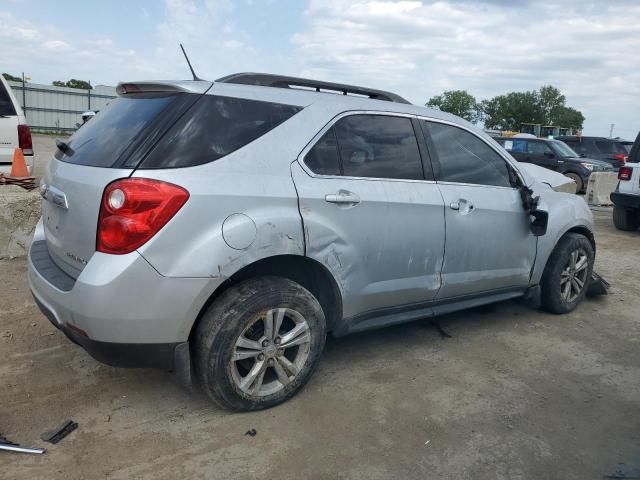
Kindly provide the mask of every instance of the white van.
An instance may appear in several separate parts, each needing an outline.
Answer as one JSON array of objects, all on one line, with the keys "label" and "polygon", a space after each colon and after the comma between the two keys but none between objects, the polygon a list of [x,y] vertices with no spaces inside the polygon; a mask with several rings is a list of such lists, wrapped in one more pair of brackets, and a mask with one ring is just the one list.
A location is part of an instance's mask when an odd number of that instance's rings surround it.
[{"label": "white van", "polygon": [[31,132],[21,107],[14,96],[10,87],[2,75],[0,75],[0,172],[5,173],[10,173],[14,150],[18,147],[22,149],[30,172],[33,172],[33,161],[34,157],[33,152]]}]

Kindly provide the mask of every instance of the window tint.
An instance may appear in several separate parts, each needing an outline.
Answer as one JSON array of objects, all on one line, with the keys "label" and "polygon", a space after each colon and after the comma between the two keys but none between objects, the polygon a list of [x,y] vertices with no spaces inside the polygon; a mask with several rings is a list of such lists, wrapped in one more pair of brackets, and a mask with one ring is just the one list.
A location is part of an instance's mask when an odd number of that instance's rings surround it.
[{"label": "window tint", "polygon": [[119,97],[112,101],[98,114],[75,132],[68,142],[71,148],[71,154],[57,151],[56,158],[65,162],[82,165],[101,167],[111,167],[115,165],[121,155],[135,140],[139,139],[139,134],[158,117],[177,96],[173,95],[155,95],[135,95],[123,97]]},{"label": "window tint", "polygon": [[326,132],[307,154],[304,160],[307,166],[315,173],[323,175],[340,175],[340,169],[338,151],[335,133],[333,128]]},{"label": "window tint", "polygon": [[208,95],[204,95],[168,132],[154,151],[143,163],[141,168],[167,168],[193,166],[213,161],[225,156],[250,143],[273,129],[290,118],[302,109],[301,107],[244,99]]},{"label": "window tint", "polygon": [[434,144],[438,156],[439,168],[438,180],[452,182],[510,187],[510,173],[506,161],[484,142],[474,135],[457,127],[438,123],[424,122]]},{"label": "window tint", "polygon": [[615,154],[619,153],[626,154],[626,151],[622,145],[617,142],[607,141],[595,141],[596,146],[600,153],[607,154]]},{"label": "window tint", "polygon": [[424,179],[419,149],[411,121],[407,118],[377,115],[355,115],[346,117],[338,121],[335,127],[345,176],[406,179]]},{"label": "window tint", "polygon": [[587,153],[588,149],[586,143],[578,140],[573,139],[575,140],[563,140],[570,148],[576,152],[581,153]]},{"label": "window tint", "polygon": [[16,115],[16,111],[9,95],[9,92],[5,89],[4,84],[0,81],[0,115],[6,115],[11,116]]},{"label": "window tint", "polygon": [[528,142],[527,152],[531,154],[538,155],[543,155],[547,152],[551,152],[550,148],[543,142],[535,142],[531,141],[533,142]]}]

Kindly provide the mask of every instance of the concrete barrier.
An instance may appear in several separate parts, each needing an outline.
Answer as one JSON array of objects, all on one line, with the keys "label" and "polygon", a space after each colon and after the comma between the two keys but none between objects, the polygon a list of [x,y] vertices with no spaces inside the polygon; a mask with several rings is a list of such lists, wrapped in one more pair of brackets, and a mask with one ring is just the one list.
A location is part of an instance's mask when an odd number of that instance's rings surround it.
[{"label": "concrete barrier", "polygon": [[22,256],[28,253],[34,229],[41,215],[41,198],[38,190],[28,191],[13,185],[0,186],[0,258]]},{"label": "concrete barrier", "polygon": [[610,193],[614,191],[618,182],[617,173],[611,172],[593,172],[589,178],[585,198],[589,205],[611,205]]}]

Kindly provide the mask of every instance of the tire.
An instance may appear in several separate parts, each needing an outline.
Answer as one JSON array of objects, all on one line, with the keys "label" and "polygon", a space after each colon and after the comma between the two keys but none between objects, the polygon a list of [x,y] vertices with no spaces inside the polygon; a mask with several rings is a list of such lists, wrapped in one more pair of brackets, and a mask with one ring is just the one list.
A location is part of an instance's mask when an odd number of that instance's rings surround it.
[{"label": "tire", "polygon": [[614,205],[613,214],[613,221],[616,228],[623,231],[633,231],[637,230],[640,223],[640,211],[635,209],[627,209],[623,207],[617,206]]},{"label": "tire", "polygon": [[[583,235],[576,233],[567,233],[559,241],[551,255],[544,270],[541,283],[541,305],[544,310],[557,314],[572,312],[583,299],[588,289],[592,273],[595,254],[591,242]],[[586,259],[586,265],[583,269],[572,271],[572,256],[574,252],[578,252],[574,262],[579,268],[583,255]],[[566,295],[568,283],[569,295]],[[581,282],[580,290],[576,291]]]},{"label": "tire", "polygon": [[567,172],[569,173],[565,173],[565,176],[571,179],[575,182],[577,186],[576,189],[576,193],[580,193],[583,192],[584,188],[584,183],[581,178],[578,174],[571,172]]},{"label": "tire", "polygon": [[[288,400],[303,388],[317,367],[325,344],[326,328],[324,313],[317,299],[307,290],[300,285],[286,278],[265,276],[250,279],[229,288],[206,310],[197,328],[194,340],[194,367],[203,389],[214,402],[227,409],[247,411],[269,408]],[[271,334],[268,324],[276,332]]]}]

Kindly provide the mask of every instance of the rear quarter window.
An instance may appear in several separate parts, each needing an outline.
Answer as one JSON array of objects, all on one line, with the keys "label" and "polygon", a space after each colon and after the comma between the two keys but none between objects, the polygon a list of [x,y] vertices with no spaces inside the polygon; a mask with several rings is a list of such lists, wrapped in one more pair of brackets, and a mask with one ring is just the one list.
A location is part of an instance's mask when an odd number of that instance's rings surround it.
[{"label": "rear quarter window", "polygon": [[85,124],[81,126],[67,142],[71,149],[65,153],[58,150],[55,157],[64,162],[87,166],[104,167],[114,167],[125,151],[144,136],[144,130],[180,95],[152,94],[147,95],[128,95],[124,97],[119,97],[110,102],[104,109]]},{"label": "rear quarter window", "polygon": [[2,82],[0,82],[0,115],[12,116],[16,116],[16,111],[9,93]]},{"label": "rear quarter window", "polygon": [[149,169],[187,167],[207,163],[221,158],[249,144],[278,126],[300,111],[302,107],[237,98],[208,95],[204,95],[166,134],[155,149],[142,163],[140,168]]}]

